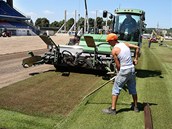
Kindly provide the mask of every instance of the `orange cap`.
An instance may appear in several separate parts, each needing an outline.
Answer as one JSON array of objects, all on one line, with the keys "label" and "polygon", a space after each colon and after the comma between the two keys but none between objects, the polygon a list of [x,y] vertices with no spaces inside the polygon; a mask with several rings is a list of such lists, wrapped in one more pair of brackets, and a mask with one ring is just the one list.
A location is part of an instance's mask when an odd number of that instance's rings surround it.
[{"label": "orange cap", "polygon": [[112,33],[111,33],[107,35],[106,40],[107,42],[111,40],[116,40],[114,41],[118,40],[118,36],[116,34]]}]

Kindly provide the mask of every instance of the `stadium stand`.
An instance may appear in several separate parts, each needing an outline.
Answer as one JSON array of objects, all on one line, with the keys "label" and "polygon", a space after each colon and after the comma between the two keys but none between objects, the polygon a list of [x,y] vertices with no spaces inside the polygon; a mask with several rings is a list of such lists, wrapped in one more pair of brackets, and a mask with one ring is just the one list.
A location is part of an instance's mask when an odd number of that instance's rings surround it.
[{"label": "stadium stand", "polygon": [[5,1],[0,1],[0,7],[2,11],[2,13],[0,13],[1,15],[5,15],[12,16],[21,17],[25,18],[25,16],[18,12],[7,4]]},{"label": "stadium stand", "polygon": [[12,33],[10,34],[12,35],[34,35],[39,34],[39,30],[35,27],[34,26],[29,24],[29,20],[31,20],[31,19],[25,16],[21,13],[17,11],[17,10],[13,8],[13,0],[7,0],[7,2],[6,2],[2,0],[0,0],[0,25],[1,33],[4,29],[5,30]]}]

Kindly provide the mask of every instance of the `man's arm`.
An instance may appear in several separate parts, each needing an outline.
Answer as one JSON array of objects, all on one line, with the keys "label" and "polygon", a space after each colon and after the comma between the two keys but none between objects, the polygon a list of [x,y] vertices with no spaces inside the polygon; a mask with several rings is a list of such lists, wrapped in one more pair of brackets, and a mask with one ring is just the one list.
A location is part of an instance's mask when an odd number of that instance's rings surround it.
[{"label": "man's arm", "polygon": [[117,56],[117,53],[120,53],[117,51],[120,51],[116,48],[113,48],[112,53],[116,66],[116,67],[119,72],[120,68],[120,62]]},{"label": "man's arm", "polygon": [[124,43],[130,48],[134,48],[135,50],[135,57],[133,61],[135,66],[137,63],[138,65],[138,61],[139,53],[140,49],[139,46],[127,43]]}]

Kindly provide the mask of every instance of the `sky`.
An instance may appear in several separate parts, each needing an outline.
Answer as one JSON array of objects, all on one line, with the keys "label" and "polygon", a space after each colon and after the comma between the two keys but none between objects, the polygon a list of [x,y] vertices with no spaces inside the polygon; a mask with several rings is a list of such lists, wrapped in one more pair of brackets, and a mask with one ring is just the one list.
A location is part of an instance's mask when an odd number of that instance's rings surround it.
[{"label": "sky", "polygon": [[[90,17],[95,19],[96,15],[96,11],[97,12],[97,16],[102,17],[102,13],[104,9],[114,14],[114,10],[118,8],[131,8],[140,9],[145,11],[146,17],[145,23],[147,24],[147,28],[165,28],[167,29],[172,28],[172,0],[87,0],[88,15],[89,19]],[[84,0],[13,0],[14,9],[15,8],[21,12],[26,16],[30,16],[34,23],[37,18],[46,18],[51,22],[49,23],[56,21],[60,21],[64,19],[64,15],[65,9],[67,12],[67,20],[75,17],[74,13],[76,9],[77,14],[77,18],[78,18],[80,14],[80,17],[85,17],[85,7]]]}]

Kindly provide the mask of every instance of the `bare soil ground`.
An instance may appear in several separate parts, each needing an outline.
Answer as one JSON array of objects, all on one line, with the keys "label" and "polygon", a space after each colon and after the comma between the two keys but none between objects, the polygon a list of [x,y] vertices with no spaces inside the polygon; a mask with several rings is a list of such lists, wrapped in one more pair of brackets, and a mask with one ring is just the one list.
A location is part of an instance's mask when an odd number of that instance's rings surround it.
[{"label": "bare soil ground", "polygon": [[[15,36],[13,37],[0,37],[0,55],[2,54],[6,54],[20,52],[35,50],[41,49],[45,49],[47,47],[45,43],[38,37],[40,36]],[[67,34],[59,34],[55,36],[51,36],[52,40],[57,44],[66,44],[68,43],[70,38],[72,38]]]},{"label": "bare soil ground", "polygon": [[[22,64],[22,60],[27,57],[29,56],[26,54],[30,51],[32,51],[38,55],[42,55],[45,51],[48,51],[46,44],[37,36],[18,36],[16,37],[5,37],[7,38],[0,37],[0,82],[0,88],[7,86],[11,84],[27,78],[31,76],[33,72],[38,72],[38,73],[49,70],[54,69],[54,67],[50,65],[46,65],[38,66],[26,69],[23,68],[21,64]],[[56,36],[51,36],[51,37],[56,44],[66,44],[69,42],[70,36],[66,34],[60,34]]]},{"label": "bare soil ground", "polygon": [[[33,51],[36,55],[40,55],[47,51],[46,46],[39,37],[12,37],[10,38],[3,38],[4,42],[3,43],[1,39],[0,42],[4,48],[3,50],[1,47],[0,61],[1,59],[0,66],[0,86],[1,90],[0,99],[0,104],[1,108],[8,107],[7,110],[11,110],[24,113],[24,114],[35,115],[51,116],[56,118],[64,116],[65,117],[81,102],[82,98],[86,95],[91,91],[96,88],[101,84],[101,78],[102,77],[88,74],[74,73],[70,73],[70,76],[61,76],[61,73],[57,72],[54,72],[55,70],[54,66],[50,65],[41,65],[25,69],[21,65],[24,58],[28,57],[28,51]],[[61,38],[54,36],[52,38],[56,44],[66,44],[70,38],[69,36],[67,41],[67,36],[61,36]],[[7,48],[10,51],[4,52]],[[7,45],[4,45],[5,41]],[[44,74],[38,74],[42,72]]]}]

